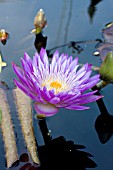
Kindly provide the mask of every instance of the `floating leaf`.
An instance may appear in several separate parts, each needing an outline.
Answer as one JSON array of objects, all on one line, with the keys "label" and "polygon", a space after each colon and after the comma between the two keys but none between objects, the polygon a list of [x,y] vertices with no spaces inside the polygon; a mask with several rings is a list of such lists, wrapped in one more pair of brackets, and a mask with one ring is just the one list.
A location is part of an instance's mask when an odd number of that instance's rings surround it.
[{"label": "floating leaf", "polygon": [[99,52],[101,60],[103,61],[108,53],[108,52],[113,51],[113,43],[102,43],[104,44],[100,44],[97,48],[97,49]]},{"label": "floating leaf", "polygon": [[34,163],[38,164],[40,163],[38,157],[36,143],[34,133],[32,122],[32,114],[31,105],[31,101],[28,96],[25,95],[20,89],[16,88],[13,92],[14,92],[15,103],[16,103],[18,114],[21,124],[21,126],[23,134],[27,148],[29,151],[32,159]]},{"label": "floating leaf", "polygon": [[102,29],[102,33],[104,38],[106,42],[113,43],[113,23],[111,24],[109,24],[106,28]]},{"label": "floating leaf", "polygon": [[98,51],[100,55],[101,60],[103,61],[105,58],[108,52],[113,51],[113,22],[106,24],[104,29],[102,29],[102,33],[104,38],[104,42],[100,44],[97,48]]},{"label": "floating leaf", "polygon": [[6,158],[7,168],[11,167],[14,162],[18,160],[18,156],[16,144],[15,139],[14,131],[11,117],[10,112],[9,106],[7,102],[6,96],[3,90],[0,87],[0,108],[1,106],[0,110],[1,108],[0,113],[1,111],[0,116],[2,112],[2,114],[1,125],[3,138],[5,149],[6,154]]}]

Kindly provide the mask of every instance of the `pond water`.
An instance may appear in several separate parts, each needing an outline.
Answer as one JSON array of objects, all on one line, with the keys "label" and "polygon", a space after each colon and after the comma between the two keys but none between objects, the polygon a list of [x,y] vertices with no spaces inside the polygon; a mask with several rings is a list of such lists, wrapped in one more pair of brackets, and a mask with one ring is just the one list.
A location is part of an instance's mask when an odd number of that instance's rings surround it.
[{"label": "pond water", "polygon": [[[7,67],[4,67],[0,75],[0,81],[5,82],[9,88],[6,92],[11,112],[16,136],[17,136],[16,140],[19,156],[24,153],[28,153],[20,129],[19,121],[17,117],[17,114],[12,96],[12,89],[14,88],[13,79],[15,76],[11,65],[12,61],[19,65],[20,65],[20,59],[24,54],[26,52],[32,57],[36,51],[34,44],[35,39],[35,35],[29,32],[34,28],[33,21],[35,16],[40,8],[44,10],[48,23],[47,27],[43,29],[43,35],[47,36],[47,44],[46,48],[53,54],[52,48],[59,49],[60,53],[63,52],[73,56],[74,57],[79,57],[79,62],[83,64],[87,62],[97,66],[101,66],[101,58],[93,55],[96,50],[96,46],[98,43],[95,39],[103,39],[101,32],[105,25],[106,24],[113,21],[113,16],[112,12],[113,2],[112,0],[88,0],[84,1],[70,0],[71,1],[64,0],[50,1],[42,0],[0,0],[0,29],[5,29],[9,34],[9,38],[5,45],[0,44],[0,50],[2,54],[3,61],[7,63]],[[46,162],[46,152],[40,147],[44,145],[44,141],[36,119],[34,117],[33,122],[36,140],[39,146],[39,150],[40,156],[44,165],[43,165],[42,169],[61,169],[61,167],[65,169],[67,164],[67,169],[71,169],[71,164],[78,170],[92,169],[99,170],[113,170],[113,163],[112,159],[113,155],[113,143],[112,132],[113,134],[112,116],[109,116],[104,120],[108,122],[108,127],[104,127],[101,120],[97,122],[97,117],[101,114],[98,106],[96,102],[87,105],[91,107],[89,110],[79,111],[74,111],[62,109],[54,117],[47,118],[46,122],[49,130],[51,131],[52,139],[60,140],[65,143],[67,142],[73,149],[74,146],[77,153],[73,152],[71,159],[68,152],[68,160],[60,151],[65,146],[62,146],[57,154],[58,158],[56,158],[54,154],[55,154],[58,146],[54,144],[52,146],[50,159],[47,159],[49,163]],[[113,115],[113,105],[112,84],[110,84],[100,92],[104,96],[103,100],[110,115]],[[4,144],[2,138],[2,133],[0,130],[0,170],[6,170]],[[79,42],[84,41],[84,43],[78,43],[79,47],[73,51],[72,47],[69,48],[68,45],[62,47],[63,44],[68,44],[73,41],[74,42]],[[15,170],[19,169],[25,163],[21,163],[17,166],[9,169]],[[60,165],[61,161],[66,165]],[[91,160],[86,159],[89,155]],[[98,74],[94,70],[93,74]],[[109,123],[108,117],[110,117],[110,121]],[[63,157],[67,160],[63,161]],[[83,153],[78,151],[85,151]],[[95,121],[96,125],[97,129],[95,127]],[[43,156],[45,159],[43,162]],[[54,161],[52,157],[55,157]],[[50,163],[53,167],[51,168]],[[58,48],[57,46],[62,46]],[[92,157],[90,157],[91,153]]]}]

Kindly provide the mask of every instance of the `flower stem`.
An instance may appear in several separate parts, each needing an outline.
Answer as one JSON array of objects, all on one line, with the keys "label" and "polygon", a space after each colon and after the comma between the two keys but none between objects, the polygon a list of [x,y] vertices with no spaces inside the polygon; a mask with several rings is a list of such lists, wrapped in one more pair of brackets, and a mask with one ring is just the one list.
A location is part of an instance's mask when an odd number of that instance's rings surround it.
[{"label": "flower stem", "polygon": [[[101,98],[95,102],[97,103],[97,104],[102,115],[105,115],[109,114],[106,107],[102,98]],[[100,95],[100,92],[98,91],[94,94],[96,95]],[[94,89],[92,88],[92,90],[96,90]]]},{"label": "flower stem", "polygon": [[108,85],[109,83],[102,80],[96,84],[92,89],[93,90],[100,90]]},{"label": "flower stem", "polygon": [[45,119],[39,119],[39,126],[44,140],[45,144],[48,144],[51,140],[52,138],[48,129]]},{"label": "flower stem", "polygon": [[104,114],[109,114],[105,105],[101,97],[100,99],[96,101],[97,104],[102,115],[103,114],[106,115]]}]

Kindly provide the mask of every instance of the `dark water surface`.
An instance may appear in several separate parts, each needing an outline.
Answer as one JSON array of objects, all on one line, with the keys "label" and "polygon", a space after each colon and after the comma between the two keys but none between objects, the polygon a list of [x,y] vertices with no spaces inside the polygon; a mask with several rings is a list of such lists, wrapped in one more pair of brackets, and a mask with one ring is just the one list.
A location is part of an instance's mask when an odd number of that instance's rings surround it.
[{"label": "dark water surface", "polygon": [[[101,1],[91,0],[80,1],[74,0],[59,0],[55,1],[49,0],[50,1],[44,0],[9,0],[5,1],[1,0],[0,3],[0,29],[6,29],[10,36],[5,46],[0,42],[0,49],[2,53],[3,59],[7,64],[7,67],[4,67],[0,76],[0,81],[4,81],[11,88],[7,92],[8,99],[11,109],[15,131],[18,135],[17,139],[17,143],[19,155],[25,152],[27,153],[26,147],[25,147],[21,132],[17,130],[19,130],[19,122],[17,118],[17,115],[13,101],[9,100],[12,98],[11,93],[14,86],[13,82],[13,78],[16,77],[13,72],[11,65],[12,61],[19,65],[20,65],[20,59],[23,55],[25,51],[32,57],[36,51],[35,46],[34,48],[35,35],[29,33],[34,28],[33,21],[36,14],[41,7],[45,12],[48,22],[48,26],[43,30],[43,34],[47,35],[47,49],[50,49],[54,47],[68,43],[71,41],[86,41],[98,39],[103,39],[101,34],[101,30],[104,26],[106,24],[113,21],[113,0],[105,0]],[[78,145],[82,145],[86,148],[79,149],[92,155],[91,160],[93,160],[97,166],[95,168],[94,164],[86,161],[87,166],[89,170],[94,168],[96,170],[113,170],[113,140],[112,136],[113,130],[112,115],[110,118],[109,114],[106,119],[109,127],[105,127],[102,122],[101,117],[96,125],[97,129],[96,131],[95,126],[96,119],[100,115],[100,111],[96,102],[88,104],[91,108],[86,111],[71,111],[63,109],[59,111],[59,113],[54,116],[47,119],[47,123],[48,127],[51,131],[52,138],[54,139],[62,136],[66,139],[60,139],[65,143],[71,141],[71,146],[76,145],[75,149],[79,148]],[[79,44],[82,49],[82,52],[78,54],[77,49],[72,55],[72,48],[65,47],[59,48],[60,52],[68,53],[74,57],[79,56],[79,63],[91,63],[94,65],[100,66],[101,62],[100,58],[92,55],[96,50],[95,45],[96,47],[97,42],[80,44]],[[109,85],[100,92],[104,96],[103,100],[110,114],[113,115],[113,85]],[[71,159],[74,165],[74,169],[81,170],[85,169],[80,168],[82,163],[85,168],[84,162],[84,157],[82,153],[76,152]],[[2,138],[1,129],[0,132],[0,170],[5,170],[5,159],[4,148]],[[36,138],[39,146],[44,145],[43,139],[37,123],[36,119],[34,119],[34,126]],[[59,159],[54,163],[60,168]],[[39,148],[40,158],[43,159],[43,155]],[[80,163],[78,159],[79,155],[81,159]],[[17,167],[10,169],[19,169],[18,165]],[[52,152],[53,156],[54,158],[54,152]],[[70,170],[71,170],[71,162],[70,164]],[[52,148],[54,150],[56,146]],[[66,157],[64,154],[62,157]],[[100,139],[98,136],[99,133]],[[92,74],[96,74],[95,72]],[[51,157],[51,161],[53,161]],[[60,151],[59,156],[60,158]]]}]

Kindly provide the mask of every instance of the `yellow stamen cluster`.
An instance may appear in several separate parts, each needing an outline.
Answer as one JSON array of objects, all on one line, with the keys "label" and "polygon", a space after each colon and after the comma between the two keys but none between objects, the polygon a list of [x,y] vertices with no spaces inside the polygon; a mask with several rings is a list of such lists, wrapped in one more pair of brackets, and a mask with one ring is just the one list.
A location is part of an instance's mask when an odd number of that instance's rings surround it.
[{"label": "yellow stamen cluster", "polygon": [[44,85],[47,89],[48,90],[52,90],[53,89],[55,93],[56,94],[57,94],[63,91],[67,91],[71,88],[70,87],[67,83],[64,75],[63,75],[59,73],[60,74],[55,75],[53,74],[47,75],[49,76],[46,75],[44,76],[41,83],[41,86],[43,89]]},{"label": "yellow stamen cluster", "polygon": [[51,83],[50,86],[52,88],[53,88],[57,89],[62,87],[62,85],[57,81],[55,81]]}]

